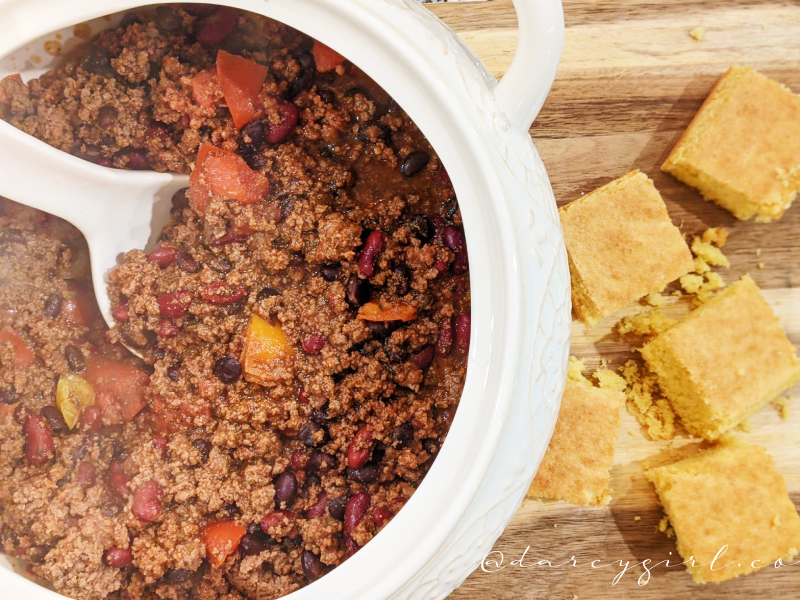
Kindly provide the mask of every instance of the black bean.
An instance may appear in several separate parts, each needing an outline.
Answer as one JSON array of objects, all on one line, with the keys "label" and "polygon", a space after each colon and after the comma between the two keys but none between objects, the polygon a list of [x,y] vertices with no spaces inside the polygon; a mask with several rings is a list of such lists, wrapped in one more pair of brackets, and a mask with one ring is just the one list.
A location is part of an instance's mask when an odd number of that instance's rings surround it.
[{"label": "black bean", "polygon": [[335,520],[343,521],[344,519],[347,502],[348,499],[344,496],[330,500],[327,507],[332,518],[337,519]]},{"label": "black bean", "polygon": [[374,463],[369,463],[358,469],[347,468],[347,477],[352,480],[364,484],[369,484],[377,481],[380,471],[378,464]]},{"label": "black bean", "polygon": [[242,373],[242,367],[240,362],[236,357],[229,355],[217,359],[214,370],[215,375],[224,383],[229,384],[235,383],[240,377]]},{"label": "black bean", "polygon": [[187,273],[194,274],[199,272],[202,268],[201,263],[192,257],[189,253],[183,252],[178,252],[176,256],[176,263],[180,269]]},{"label": "black bean", "polygon": [[126,13],[123,17],[118,26],[119,27],[125,29],[134,24],[140,22],[139,16],[133,13]]},{"label": "black bean", "polygon": [[411,276],[407,268],[401,264],[393,268],[391,282],[395,286],[394,294],[397,296],[404,296],[409,292],[411,280]]},{"label": "black bean", "polygon": [[189,203],[187,195],[188,188],[184,188],[179,190],[173,195],[172,200],[172,205],[174,209],[184,209],[189,207]]},{"label": "black bean", "polygon": [[0,403],[9,405],[14,404],[18,401],[18,396],[14,388],[8,390],[0,390]]},{"label": "black bean", "polygon": [[320,272],[322,276],[326,281],[331,282],[337,280],[341,272],[341,268],[340,265],[332,264],[327,265],[322,265]]},{"label": "black bean", "polygon": [[240,314],[243,310],[247,302],[247,297],[241,299],[230,304],[224,306],[225,313],[229,315],[233,315]]},{"label": "black bean", "polygon": [[402,174],[406,177],[411,177],[420,171],[428,164],[430,157],[428,153],[424,151],[417,151],[408,155],[403,162],[400,169]]},{"label": "black bean", "polygon": [[370,96],[369,92],[363,87],[359,86],[355,86],[350,88],[345,92],[345,96],[350,97],[355,97],[356,94],[361,94],[365,98],[369,100]]},{"label": "black bean", "polygon": [[318,91],[318,94],[323,103],[332,104],[336,101],[336,97],[335,93],[331,90],[326,89]]},{"label": "black bean", "polygon": [[330,158],[336,155],[335,147],[333,144],[329,144],[324,146],[320,150],[320,156],[324,158]]},{"label": "black bean", "polygon": [[309,421],[299,430],[298,437],[302,443],[308,447],[316,447],[324,444],[327,440],[327,432],[322,426],[314,421]]},{"label": "black bean", "polygon": [[245,153],[255,153],[264,143],[266,127],[263,121],[259,120],[254,120],[246,125],[242,130],[238,142],[240,152]]},{"label": "black bean", "polygon": [[426,243],[433,237],[434,231],[433,225],[430,220],[425,215],[418,214],[410,218],[406,225],[409,231],[414,237],[418,238],[421,242]]},{"label": "black bean", "polygon": [[161,5],[156,8],[155,15],[155,21],[158,28],[163,32],[170,32],[175,31],[182,27],[183,23],[181,18],[177,11],[170,7],[165,5]]},{"label": "black bean", "polygon": [[244,152],[243,157],[245,161],[251,169],[255,171],[259,171],[263,169],[266,165],[266,160],[264,156],[260,153],[248,152]]},{"label": "black bean", "polygon": [[310,582],[317,580],[325,574],[325,569],[317,555],[307,550],[304,550],[301,556],[301,562],[304,574]]},{"label": "black bean", "polygon": [[62,296],[56,295],[49,295],[45,300],[43,312],[44,316],[49,317],[57,317],[60,313],[62,308],[63,300]]},{"label": "black bean", "polygon": [[308,472],[326,472],[335,466],[335,458],[320,451],[314,450],[309,457],[305,467]]},{"label": "black bean", "polygon": [[157,349],[153,351],[153,356],[154,360],[163,360],[166,355],[166,350],[163,348],[157,348]]},{"label": "black bean", "polygon": [[279,291],[271,287],[263,287],[259,292],[257,296],[257,301],[261,301],[267,298],[280,295]]},{"label": "black bean", "polygon": [[297,496],[298,490],[298,483],[295,474],[291,471],[284,471],[277,479],[275,486],[275,496],[278,502],[285,503],[287,508],[293,503]]},{"label": "black bean", "polygon": [[216,272],[222,274],[226,274],[233,268],[233,264],[228,260],[219,256],[215,256],[209,259],[207,263],[210,268]]},{"label": "black bean", "polygon": [[429,454],[434,455],[439,451],[439,445],[437,441],[433,439],[424,439],[423,442],[423,447]]},{"label": "black bean", "polygon": [[398,346],[387,342],[384,346],[384,351],[387,357],[391,363],[401,363],[407,358],[408,354],[405,350]]},{"label": "black bean", "polygon": [[42,545],[38,545],[30,548],[28,555],[28,557],[31,562],[39,564],[44,562],[46,556],[52,548],[49,546]]},{"label": "black bean", "polygon": [[173,381],[179,381],[180,379],[180,371],[178,367],[173,366],[168,369],[166,373],[168,378]]},{"label": "black bean", "polygon": [[100,148],[95,145],[88,144],[84,146],[83,153],[85,157],[91,160],[97,159],[100,154]]},{"label": "black bean", "polygon": [[114,106],[106,105],[99,109],[97,116],[96,122],[98,126],[104,129],[108,129],[117,121],[118,115],[118,111]]},{"label": "black bean", "polygon": [[60,410],[54,406],[46,406],[40,411],[40,415],[47,421],[53,434],[58,434],[67,432],[69,429],[65,420]]},{"label": "black bean", "polygon": [[321,486],[322,481],[320,476],[315,473],[309,473],[306,477],[305,484],[306,488],[310,488],[314,486]]},{"label": "black bean", "polygon": [[201,453],[204,462],[208,459],[212,446],[212,444],[208,441],[200,438],[196,438],[198,439],[193,440],[192,445],[197,451]]},{"label": "black bean", "polygon": [[353,275],[348,282],[346,288],[346,295],[349,302],[355,306],[360,306],[366,303],[370,300],[371,292],[371,286],[368,281],[361,279],[357,276]]},{"label": "black bean", "polygon": [[68,365],[71,371],[76,372],[81,372],[85,370],[86,363],[85,358],[81,350],[76,345],[69,344],[64,349],[64,354]]},{"label": "black bean", "polygon": [[191,570],[183,569],[171,569],[166,573],[165,578],[168,582],[173,584],[182,583],[189,579],[193,573]]},{"label": "black bean", "polygon": [[82,60],[81,65],[87,72],[104,76],[108,76],[113,74],[109,56],[104,50],[97,46],[91,45],[88,51]]},{"label": "black bean", "polygon": [[24,234],[21,230],[17,229],[3,229],[0,233],[0,242],[5,243],[14,243],[26,245],[27,244],[27,240]]},{"label": "black bean", "polygon": [[286,99],[292,99],[310,87],[313,82],[316,72],[314,58],[308,54],[303,54],[296,58],[301,66],[301,71],[297,78],[291,83],[286,95]]},{"label": "black bean", "polygon": [[263,532],[259,524],[254,523],[248,526],[248,532],[242,539],[240,543],[240,547],[244,555],[250,556],[259,554],[265,550],[269,540],[269,536]]},{"label": "black bean", "polygon": [[312,420],[323,426],[328,426],[329,422],[326,411],[322,409],[314,409],[311,416]]},{"label": "black bean", "polygon": [[393,429],[392,438],[392,446],[396,448],[404,446],[413,438],[414,429],[410,422],[405,422]]}]

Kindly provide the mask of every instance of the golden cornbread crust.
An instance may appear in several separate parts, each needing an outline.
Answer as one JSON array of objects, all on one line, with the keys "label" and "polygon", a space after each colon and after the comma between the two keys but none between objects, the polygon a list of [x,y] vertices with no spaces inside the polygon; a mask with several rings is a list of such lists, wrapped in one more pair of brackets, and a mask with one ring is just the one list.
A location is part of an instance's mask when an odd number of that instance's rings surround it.
[{"label": "golden cornbread crust", "polygon": [[660,290],[667,284],[692,270],[694,266],[691,254],[680,232],[672,223],[663,200],[650,179],[640,171],[636,170],[559,209],[569,257],[573,307],[578,318],[589,326],[633,301]]},{"label": "golden cornbread crust", "polygon": [[800,188],[800,96],[791,93],[789,89],[749,68],[733,66],[721,78],[661,168],[699,191],[704,197],[727,209],[739,219],[745,220],[757,215],[763,219],[778,219],[791,204]]},{"label": "golden cornbread crust", "polygon": [[[736,442],[730,442],[673,464],[648,470],[645,475],[654,484],[661,503],[677,537],[677,549],[697,583],[720,582],[752,572],[779,559],[790,561],[800,550],[800,518],[788,495],[784,480],[763,448]],[[713,570],[710,563],[725,544],[728,549],[715,561]]]},{"label": "golden cornbread crust", "polygon": [[546,454],[528,492],[529,497],[562,500],[578,505],[606,505],[610,499],[608,487],[615,443],[620,425],[620,409],[626,397],[620,392],[595,388],[581,382],[567,380],[557,423]]},{"label": "golden cornbread crust", "polygon": [[658,375],[660,388],[670,400],[689,433],[713,440],[742,421],[795,383],[800,377],[800,366],[793,347],[768,304],[751,278],[745,275],[741,280],[722,291],[679,323],[659,335],[643,347],[641,352],[650,369]]}]

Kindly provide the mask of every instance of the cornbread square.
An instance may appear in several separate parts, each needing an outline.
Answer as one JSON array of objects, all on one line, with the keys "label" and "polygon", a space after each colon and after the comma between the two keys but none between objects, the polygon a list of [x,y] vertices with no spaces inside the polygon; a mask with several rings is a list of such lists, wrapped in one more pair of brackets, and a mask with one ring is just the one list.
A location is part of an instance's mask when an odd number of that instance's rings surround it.
[{"label": "cornbread square", "polygon": [[800,188],[800,96],[792,94],[789,89],[749,68],[733,66],[721,78],[661,168],[687,184],[698,189],[706,199],[712,200],[743,221],[758,214],[762,220],[778,219],[791,204]]},{"label": "cornbread square", "polygon": [[[800,549],[800,518],[788,495],[785,483],[770,457],[763,448],[735,442],[725,444],[672,464],[647,470],[646,475],[654,485],[677,538],[677,547],[696,583],[719,582],[752,572],[778,559],[791,560]],[[720,550],[727,545],[727,550],[711,565]]]},{"label": "cornbread square", "polygon": [[659,386],[672,403],[689,433],[713,440],[739,423],[790,387],[800,378],[800,366],[793,347],[768,304],[751,278],[746,275],[695,310],[681,322],[659,335],[643,347],[641,352],[648,365],[658,376]]},{"label": "cornbread square", "polygon": [[691,271],[694,266],[691,254],[679,230],[672,224],[663,200],[650,179],[640,171],[636,170],[561,208],[560,212],[569,259],[572,287],[572,302],[577,317],[586,324],[592,325],[633,301],[662,289],[666,284]]},{"label": "cornbread square", "polygon": [[620,392],[595,388],[588,384],[567,380],[557,423],[546,454],[528,491],[528,496],[567,501],[579,505],[606,505],[610,499],[608,486],[615,442],[620,424],[620,409],[626,397]]}]

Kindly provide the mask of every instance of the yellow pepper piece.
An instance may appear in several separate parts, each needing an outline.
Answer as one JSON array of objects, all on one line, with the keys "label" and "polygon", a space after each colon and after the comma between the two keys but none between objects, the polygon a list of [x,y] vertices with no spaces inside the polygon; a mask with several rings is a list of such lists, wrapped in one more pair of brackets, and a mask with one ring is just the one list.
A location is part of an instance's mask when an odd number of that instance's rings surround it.
[{"label": "yellow pepper piece", "polygon": [[78,420],[82,409],[95,404],[95,392],[91,384],[82,377],[73,373],[69,373],[60,376],[58,380],[56,398],[57,406],[61,412],[69,429],[73,429]]},{"label": "yellow pepper piece", "polygon": [[243,370],[247,381],[264,385],[275,383],[283,379],[294,360],[294,351],[279,326],[272,325],[256,315],[252,315],[246,331],[246,338],[242,358]]}]

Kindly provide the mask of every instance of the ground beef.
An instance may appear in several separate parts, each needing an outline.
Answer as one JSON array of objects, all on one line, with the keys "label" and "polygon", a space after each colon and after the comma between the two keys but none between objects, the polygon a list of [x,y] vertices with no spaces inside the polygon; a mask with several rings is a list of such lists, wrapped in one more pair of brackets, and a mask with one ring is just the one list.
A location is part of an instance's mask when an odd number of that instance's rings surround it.
[{"label": "ground beef", "polygon": [[[361,548],[400,510],[427,473],[445,439],[463,388],[469,339],[470,293],[461,221],[453,188],[433,149],[401,108],[355,66],[339,58],[331,68],[321,66],[320,52],[331,52],[295,30],[261,16],[202,5],[166,5],[131,14],[69,55],[60,67],[25,85],[17,76],[0,81],[0,117],[54,146],[103,166],[192,173],[192,186],[174,197],[171,219],[154,251],[131,250],[109,277],[115,327],[107,331],[94,303],[85,242],[75,229],[57,219],[2,199],[0,206],[0,542],[6,554],[30,562],[29,571],[75,599],[263,600],[280,597],[325,574]],[[216,62],[219,50],[244,58],[264,77],[251,120],[237,129]],[[266,371],[253,368],[256,324],[278,333],[282,355]],[[94,395],[67,420],[70,397],[89,388]],[[249,182],[244,188],[224,187],[238,176]],[[204,156],[221,157],[215,168],[205,167]],[[135,359],[122,344],[136,349],[145,358]]]}]

